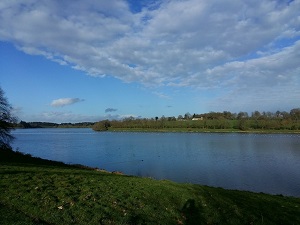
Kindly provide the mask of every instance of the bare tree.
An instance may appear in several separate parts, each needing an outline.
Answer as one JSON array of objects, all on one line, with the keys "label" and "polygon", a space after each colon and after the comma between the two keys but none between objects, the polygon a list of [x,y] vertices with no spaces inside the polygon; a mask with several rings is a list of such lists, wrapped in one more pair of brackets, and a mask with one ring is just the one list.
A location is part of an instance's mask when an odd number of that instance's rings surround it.
[{"label": "bare tree", "polygon": [[16,122],[16,118],[11,114],[12,108],[8,101],[7,100],[1,87],[0,88],[0,148],[2,149],[6,148],[10,148],[10,144],[13,139],[13,137],[10,133],[10,132],[13,128],[12,129],[12,124]]}]

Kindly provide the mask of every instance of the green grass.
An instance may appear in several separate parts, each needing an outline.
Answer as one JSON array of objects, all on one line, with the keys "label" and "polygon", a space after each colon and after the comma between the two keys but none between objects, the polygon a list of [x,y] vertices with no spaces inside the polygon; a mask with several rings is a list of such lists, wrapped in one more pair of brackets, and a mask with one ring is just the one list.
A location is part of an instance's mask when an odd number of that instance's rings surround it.
[{"label": "green grass", "polygon": [[68,165],[51,161],[47,161],[8,151],[0,151],[0,224],[135,224],[300,224],[300,199],[296,198],[230,190],[190,184],[180,184],[165,180],[158,181],[152,179],[121,175]]}]

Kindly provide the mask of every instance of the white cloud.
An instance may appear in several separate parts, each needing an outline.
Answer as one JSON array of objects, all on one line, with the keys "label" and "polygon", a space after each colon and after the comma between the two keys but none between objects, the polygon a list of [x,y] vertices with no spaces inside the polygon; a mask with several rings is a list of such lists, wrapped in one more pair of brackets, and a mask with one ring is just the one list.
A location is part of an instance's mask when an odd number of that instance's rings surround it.
[{"label": "white cloud", "polygon": [[[223,64],[223,65],[214,67],[205,71],[205,74],[208,79],[205,81],[211,86],[215,84],[225,87],[233,86],[238,87],[250,87],[252,88],[264,86],[273,87],[277,85],[285,85],[288,83],[291,85],[295,84],[299,85],[299,73],[300,69],[299,65],[300,57],[300,41],[297,41],[294,45],[282,49],[276,53],[258,58],[251,59],[243,61],[234,61]],[[191,85],[199,80],[191,79],[187,81]]]},{"label": "white cloud", "polygon": [[[35,0],[19,1],[1,1],[0,6],[0,40],[12,42],[21,50],[29,54],[40,55],[64,65],[69,65],[76,69],[84,71],[93,76],[113,76],[126,82],[139,82],[147,86],[190,86],[203,89],[228,89],[227,95],[237,92],[242,88],[252,88],[253,92],[248,95],[255,95],[257,88],[281,88],[295,89],[299,88],[299,66],[300,57],[299,53],[300,19],[300,0],[288,1],[274,1],[264,0],[242,1],[233,0],[227,1],[212,0],[208,1],[190,0],[182,1],[178,0],[162,1],[154,7],[146,6],[137,13],[132,13],[126,1],[99,1],[93,0],[83,1],[41,1]],[[281,94],[288,97],[286,93]]]},{"label": "white cloud", "polygon": [[84,101],[84,100],[77,98],[62,98],[54,100],[51,102],[51,106],[56,107],[62,107],[64,106],[73,104],[79,102]]}]

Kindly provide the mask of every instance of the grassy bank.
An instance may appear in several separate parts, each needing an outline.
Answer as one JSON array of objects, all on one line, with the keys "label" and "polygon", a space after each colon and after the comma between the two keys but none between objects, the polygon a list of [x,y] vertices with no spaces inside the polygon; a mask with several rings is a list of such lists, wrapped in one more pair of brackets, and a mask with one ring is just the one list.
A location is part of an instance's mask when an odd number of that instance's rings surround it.
[{"label": "grassy bank", "polygon": [[230,190],[190,184],[178,184],[167,180],[159,181],[147,178],[141,178],[104,172],[91,169],[77,167],[30,157],[12,152],[0,150],[0,224],[130,224],[300,224],[300,199],[296,198]]},{"label": "grassy bank", "polygon": [[158,129],[152,128],[118,128],[110,127],[104,131],[121,132],[177,132],[182,133],[186,132],[205,133],[245,133],[266,134],[300,134],[300,130],[279,130],[267,129],[269,130],[255,129],[244,130],[234,129],[213,129],[193,128],[156,128]]}]

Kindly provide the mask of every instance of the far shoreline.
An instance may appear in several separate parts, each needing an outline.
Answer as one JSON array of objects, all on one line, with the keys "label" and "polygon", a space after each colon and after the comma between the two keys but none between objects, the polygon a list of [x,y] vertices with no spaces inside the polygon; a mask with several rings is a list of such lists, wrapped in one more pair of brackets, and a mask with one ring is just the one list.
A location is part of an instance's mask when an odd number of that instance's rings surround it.
[{"label": "far shoreline", "polygon": [[151,128],[147,129],[141,128],[115,128],[111,127],[106,130],[95,130],[91,127],[41,127],[23,128],[17,127],[13,129],[16,130],[38,129],[91,129],[97,132],[135,132],[156,133],[154,132],[161,133],[229,133],[250,134],[300,134],[300,130],[271,130],[253,129],[249,130],[229,129],[208,129],[186,128],[182,128],[178,129],[174,128],[156,129]]},{"label": "far shoreline", "polygon": [[[174,129],[170,128],[164,129],[147,129],[131,128],[125,129],[127,128],[109,128],[109,129],[105,131],[112,132],[143,132],[172,133],[231,133],[252,134],[300,134],[300,130],[248,130],[228,129],[195,129],[191,128],[181,129]],[[106,132],[104,131],[98,131],[101,132]]]}]

